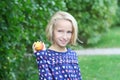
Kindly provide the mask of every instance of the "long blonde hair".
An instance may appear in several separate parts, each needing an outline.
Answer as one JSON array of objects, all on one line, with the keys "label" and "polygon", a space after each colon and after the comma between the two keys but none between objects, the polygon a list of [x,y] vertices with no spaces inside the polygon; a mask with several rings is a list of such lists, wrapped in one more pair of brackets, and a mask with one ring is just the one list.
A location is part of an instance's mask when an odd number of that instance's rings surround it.
[{"label": "long blonde hair", "polygon": [[53,38],[54,24],[55,24],[57,20],[63,19],[68,20],[72,23],[73,31],[70,43],[68,43],[74,45],[75,44],[77,39],[78,29],[77,22],[73,16],[67,12],[61,11],[59,11],[55,13],[51,18],[48,24],[46,30],[46,34],[49,41],[50,39],[51,44],[53,42]]}]

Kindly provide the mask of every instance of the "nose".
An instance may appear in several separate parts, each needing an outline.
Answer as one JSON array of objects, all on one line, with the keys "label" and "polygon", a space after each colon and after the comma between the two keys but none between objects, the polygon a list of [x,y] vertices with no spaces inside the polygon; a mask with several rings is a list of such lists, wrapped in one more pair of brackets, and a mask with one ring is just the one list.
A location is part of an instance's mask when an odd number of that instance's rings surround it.
[{"label": "nose", "polygon": [[67,37],[67,33],[64,33],[63,36],[63,37],[66,41]]}]

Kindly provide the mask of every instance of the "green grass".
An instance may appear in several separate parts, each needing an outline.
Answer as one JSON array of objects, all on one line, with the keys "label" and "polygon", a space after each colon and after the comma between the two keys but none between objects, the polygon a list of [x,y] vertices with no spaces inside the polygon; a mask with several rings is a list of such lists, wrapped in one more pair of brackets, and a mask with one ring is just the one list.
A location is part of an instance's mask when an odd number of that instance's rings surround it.
[{"label": "green grass", "polygon": [[120,27],[115,27],[111,28],[108,32],[104,33],[104,35],[102,35],[102,37],[100,41],[99,40],[98,44],[95,44],[94,47],[101,48],[101,47],[104,48],[109,48],[120,47]]},{"label": "green grass", "polygon": [[[83,80],[120,80],[120,55],[94,55],[92,56],[79,56],[79,64],[81,69],[81,73],[83,78]],[[120,48],[120,27],[114,27],[112,28],[107,32],[103,35],[102,36],[102,37],[98,44],[93,45],[95,46],[90,46],[90,48]]]},{"label": "green grass", "polygon": [[118,55],[110,55],[112,56],[108,55],[110,56],[79,56],[79,62],[80,66],[83,79],[84,80],[119,80],[120,78],[120,68],[119,70],[120,66],[120,56]]}]

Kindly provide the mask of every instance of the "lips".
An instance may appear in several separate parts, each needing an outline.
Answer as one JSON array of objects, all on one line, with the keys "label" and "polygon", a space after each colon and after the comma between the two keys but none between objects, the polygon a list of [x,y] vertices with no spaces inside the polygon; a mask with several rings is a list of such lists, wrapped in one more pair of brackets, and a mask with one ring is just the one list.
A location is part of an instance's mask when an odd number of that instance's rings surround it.
[{"label": "lips", "polygon": [[67,44],[67,40],[61,40],[59,41],[63,44]]}]

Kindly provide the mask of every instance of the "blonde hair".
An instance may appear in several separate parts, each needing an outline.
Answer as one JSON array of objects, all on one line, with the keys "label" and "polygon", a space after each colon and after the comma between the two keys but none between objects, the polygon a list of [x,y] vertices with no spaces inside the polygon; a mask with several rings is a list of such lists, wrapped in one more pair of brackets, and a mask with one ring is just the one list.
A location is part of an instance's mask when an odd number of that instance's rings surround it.
[{"label": "blonde hair", "polygon": [[70,14],[66,12],[62,11],[59,11],[55,13],[52,17],[48,24],[46,29],[46,33],[48,40],[51,40],[49,41],[53,42],[53,36],[54,26],[57,20],[63,19],[68,20],[72,23],[73,30],[71,40],[69,44],[74,45],[76,43],[78,30],[77,22],[74,17]]}]

